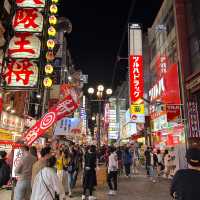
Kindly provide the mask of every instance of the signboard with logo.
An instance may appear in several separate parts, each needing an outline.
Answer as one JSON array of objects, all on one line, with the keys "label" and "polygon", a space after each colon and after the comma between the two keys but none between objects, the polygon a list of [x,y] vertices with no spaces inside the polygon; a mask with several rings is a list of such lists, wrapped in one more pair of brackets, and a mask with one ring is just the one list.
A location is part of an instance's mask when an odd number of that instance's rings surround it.
[{"label": "signboard with logo", "polygon": [[4,129],[14,131],[23,132],[24,126],[24,120],[21,118],[15,115],[13,115],[3,111],[1,114],[0,127]]},{"label": "signboard with logo", "polygon": [[151,102],[158,101],[165,104],[174,104],[179,105],[181,104],[180,93],[179,82],[178,69],[178,65],[176,64],[172,64],[168,69],[166,73],[162,76],[150,90],[149,93],[150,100]]}]

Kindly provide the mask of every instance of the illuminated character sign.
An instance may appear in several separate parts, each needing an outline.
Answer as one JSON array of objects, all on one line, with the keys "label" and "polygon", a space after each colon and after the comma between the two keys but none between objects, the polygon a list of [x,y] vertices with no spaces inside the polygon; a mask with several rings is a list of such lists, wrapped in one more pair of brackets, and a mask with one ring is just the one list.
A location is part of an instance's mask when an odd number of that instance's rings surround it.
[{"label": "illuminated character sign", "polygon": [[34,7],[41,8],[45,7],[45,0],[16,0],[16,3],[18,7]]},{"label": "illuminated character sign", "polygon": [[29,32],[42,32],[43,24],[43,17],[41,13],[35,8],[31,8],[27,9],[19,9],[17,10],[12,22],[13,28],[16,31],[20,32],[24,31]]},{"label": "illuminated character sign", "polygon": [[9,57],[14,58],[39,58],[40,54],[41,43],[38,37],[29,33],[25,32],[26,33],[16,33],[16,34],[11,40],[9,44],[8,53]]},{"label": "illuminated character sign", "polygon": [[23,87],[27,86],[32,87],[36,86],[38,78],[38,69],[37,64],[27,59],[22,59],[24,60],[12,60],[8,63],[7,68],[4,75],[5,77],[6,84],[9,86],[23,86]]}]

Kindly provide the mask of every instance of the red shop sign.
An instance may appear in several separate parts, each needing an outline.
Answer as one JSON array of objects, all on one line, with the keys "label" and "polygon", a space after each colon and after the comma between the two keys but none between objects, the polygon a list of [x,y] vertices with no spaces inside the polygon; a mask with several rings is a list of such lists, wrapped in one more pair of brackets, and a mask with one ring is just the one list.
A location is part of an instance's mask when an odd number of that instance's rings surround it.
[{"label": "red shop sign", "polygon": [[137,103],[138,100],[142,98],[143,98],[144,88],[143,71],[143,62],[142,55],[130,55],[129,59],[130,69],[129,82],[130,80],[130,94],[131,104]]},{"label": "red shop sign", "polygon": [[152,102],[158,100],[166,104],[174,104],[178,105],[181,104],[180,93],[179,80],[178,69],[178,65],[176,64],[172,64],[167,71],[155,85],[151,88],[149,92],[150,100]]}]

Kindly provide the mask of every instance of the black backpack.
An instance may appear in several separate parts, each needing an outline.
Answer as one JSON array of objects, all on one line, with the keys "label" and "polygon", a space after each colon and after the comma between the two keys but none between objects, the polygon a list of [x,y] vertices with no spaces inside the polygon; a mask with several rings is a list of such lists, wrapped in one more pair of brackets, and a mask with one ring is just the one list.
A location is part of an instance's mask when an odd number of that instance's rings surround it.
[{"label": "black backpack", "polygon": [[2,187],[2,186],[7,184],[10,178],[10,175],[11,171],[9,166],[4,160],[0,160],[0,187]]}]

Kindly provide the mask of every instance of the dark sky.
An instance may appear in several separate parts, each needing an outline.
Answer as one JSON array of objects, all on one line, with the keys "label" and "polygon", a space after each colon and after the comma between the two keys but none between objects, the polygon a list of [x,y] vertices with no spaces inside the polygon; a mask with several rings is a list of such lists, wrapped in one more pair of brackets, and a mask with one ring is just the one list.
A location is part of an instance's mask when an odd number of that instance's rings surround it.
[{"label": "dark sky", "polygon": [[[122,37],[127,21],[129,10],[134,0],[69,0],[71,1],[63,0],[63,5],[61,5],[61,15],[69,18],[73,26],[73,30],[68,39],[69,44],[75,66],[78,69],[82,69],[83,73],[89,75],[89,82],[88,86],[93,86],[94,88],[97,84],[102,83],[109,88],[111,85],[114,65]],[[141,23],[145,29],[151,25],[163,0],[136,0],[133,12],[132,11],[130,22]],[[123,80],[123,77],[126,71],[122,68],[126,68],[127,64],[125,60],[125,62],[120,63],[116,74],[115,85],[119,83],[119,79]],[[120,56],[127,57],[127,42],[125,39]]]}]

